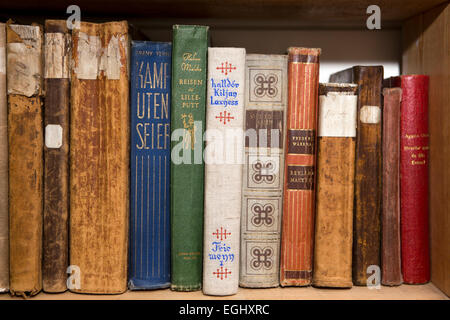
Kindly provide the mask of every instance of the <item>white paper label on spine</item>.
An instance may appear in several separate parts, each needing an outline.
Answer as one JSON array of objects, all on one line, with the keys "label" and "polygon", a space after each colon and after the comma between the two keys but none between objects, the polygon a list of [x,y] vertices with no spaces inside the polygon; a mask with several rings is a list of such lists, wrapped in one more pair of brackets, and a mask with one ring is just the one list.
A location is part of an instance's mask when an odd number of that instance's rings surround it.
[{"label": "white paper label on spine", "polygon": [[357,95],[352,95],[333,93],[327,93],[329,94],[319,96],[319,122],[318,135],[325,137],[356,137],[356,125],[357,103]]},{"label": "white paper label on spine", "polygon": [[48,124],[45,128],[45,146],[48,148],[57,149],[61,147],[62,146],[63,138],[63,129],[60,125],[54,124]]},{"label": "white paper label on spine", "polygon": [[69,54],[66,43],[69,39],[68,34],[66,35],[62,33],[45,33],[45,70],[44,74],[45,78],[69,78]]},{"label": "white paper label on spine", "polygon": [[378,106],[363,106],[360,110],[360,119],[361,123],[370,124],[376,124],[380,123],[381,119],[381,108]]}]

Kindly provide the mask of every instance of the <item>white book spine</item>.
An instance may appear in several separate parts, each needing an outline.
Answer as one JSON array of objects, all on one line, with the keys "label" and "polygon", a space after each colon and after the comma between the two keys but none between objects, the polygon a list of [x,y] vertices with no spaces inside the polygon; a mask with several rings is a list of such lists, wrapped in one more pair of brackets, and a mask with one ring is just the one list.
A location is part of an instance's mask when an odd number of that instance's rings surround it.
[{"label": "white book spine", "polygon": [[204,236],[203,293],[210,295],[231,295],[237,293],[239,280],[239,260],[240,226],[242,186],[243,137],[245,70],[245,48],[208,48],[208,74],[206,123],[205,170]]}]

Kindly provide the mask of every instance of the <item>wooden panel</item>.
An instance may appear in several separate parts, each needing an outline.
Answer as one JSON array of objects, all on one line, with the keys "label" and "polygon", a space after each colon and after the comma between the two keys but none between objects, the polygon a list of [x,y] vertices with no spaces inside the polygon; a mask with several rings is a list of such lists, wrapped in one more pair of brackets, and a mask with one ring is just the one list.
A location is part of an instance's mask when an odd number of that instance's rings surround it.
[{"label": "wooden panel", "polygon": [[[101,0],[97,1],[85,0],[76,1],[82,11],[82,17],[90,15],[105,16],[115,15],[122,18],[139,17],[153,18],[162,17],[191,18],[232,18],[253,19],[257,18],[270,19],[289,19],[313,22],[318,20],[323,24],[339,22],[343,23],[356,22],[364,28],[367,17],[366,10],[369,5],[374,4],[373,0],[243,0],[223,0],[219,1],[201,0],[127,0],[125,6],[123,0]],[[66,7],[74,2],[73,0],[43,0],[39,1],[31,0],[24,0],[20,1],[0,1],[0,12],[5,13],[24,14],[24,12],[30,14],[57,15],[61,17],[66,16]],[[447,0],[380,0],[374,2],[381,7],[383,22],[401,21],[444,2]]]},{"label": "wooden panel", "polygon": [[450,142],[450,59],[449,50],[450,34],[449,30],[450,6],[447,4],[428,11],[420,17],[415,17],[404,23],[403,32],[404,45],[403,60],[403,70],[409,73],[422,73],[430,75],[429,108],[430,150],[430,187],[429,191],[430,208],[431,258],[431,278],[433,283],[450,296],[450,226],[449,222],[450,208]]}]

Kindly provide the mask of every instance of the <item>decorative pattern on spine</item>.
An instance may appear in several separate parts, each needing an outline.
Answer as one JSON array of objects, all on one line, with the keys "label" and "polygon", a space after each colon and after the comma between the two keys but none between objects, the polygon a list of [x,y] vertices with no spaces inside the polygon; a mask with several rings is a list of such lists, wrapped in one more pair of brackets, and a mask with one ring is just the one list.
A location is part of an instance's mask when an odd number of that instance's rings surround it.
[{"label": "decorative pattern on spine", "polygon": [[287,55],[269,55],[247,54],[246,59],[245,119],[245,127],[247,134],[245,145],[245,160],[243,172],[243,179],[241,239],[240,286],[254,288],[275,287],[279,285],[279,272],[281,219],[283,206],[284,158],[285,133],[287,108]]},{"label": "decorative pattern on spine", "polygon": [[128,45],[128,26],[126,21],[100,24],[81,22],[80,29],[74,29],[72,38],[74,63],[71,75],[70,160],[70,262],[75,280],[79,275],[80,283],[69,282],[69,290],[76,292],[106,294],[121,293],[127,290],[128,212],[129,200],[129,124]]},{"label": "decorative pattern on spine", "polygon": [[352,244],[353,232],[352,228],[353,216],[355,157],[356,133],[357,85],[351,84],[319,84],[319,119],[318,140],[316,222],[315,227],[315,240],[313,285],[321,287],[341,287],[345,288],[352,287]]},{"label": "decorative pattern on spine", "polygon": [[427,283],[430,279],[429,230],[428,184],[429,142],[428,117],[428,98],[429,76],[423,75],[408,75],[391,78],[391,86],[402,88],[401,119],[400,131],[401,141],[400,163],[401,217],[401,246],[403,282],[410,284],[420,284]]},{"label": "decorative pattern on spine", "polygon": [[42,83],[43,73],[42,58],[43,35],[41,26],[7,25],[7,76],[8,110],[9,179],[10,273],[10,291],[12,295],[31,296],[37,294],[42,288],[42,253],[43,187],[42,183],[43,175],[43,139],[42,104]]},{"label": "decorative pattern on spine", "polygon": [[281,245],[282,249],[281,254],[280,281],[282,286],[306,286],[311,284],[312,274],[312,263],[315,202],[315,165],[318,93],[319,79],[319,58],[321,49],[299,48],[288,48],[288,80],[289,84],[285,169],[282,239]]},{"label": "decorative pattern on spine", "polygon": [[401,263],[400,205],[400,113],[402,94],[401,88],[383,88],[384,101],[383,112],[383,180],[382,227],[381,262],[382,264],[382,284],[392,286],[402,284]]},{"label": "decorative pattern on spine", "polygon": [[172,266],[171,289],[178,291],[193,291],[201,289],[202,275],[203,232],[204,178],[203,149],[203,137],[205,121],[206,65],[208,34],[208,26],[192,26],[174,25],[173,30],[171,122],[172,139],[171,188],[171,248]]},{"label": "decorative pattern on spine", "polygon": [[45,20],[45,43],[44,50],[45,66],[44,73],[46,94],[45,98],[44,119],[45,134],[44,157],[44,217],[43,240],[43,290],[47,292],[63,292],[67,290],[68,245],[68,220],[69,136],[69,101],[70,97],[69,64],[71,49],[71,35],[67,28],[65,20]]},{"label": "decorative pattern on spine", "polygon": [[6,28],[4,23],[0,23],[0,293],[9,291],[9,225],[8,198],[8,142],[7,119],[8,115],[6,77]]},{"label": "decorative pattern on spine", "polygon": [[383,66],[356,66],[332,75],[329,81],[354,83],[359,85],[358,103],[355,181],[355,203],[353,227],[354,231],[353,240],[353,253],[352,276],[354,285],[366,286],[368,278],[374,271],[381,266],[380,257],[381,235],[380,231],[381,219],[381,197],[382,189],[381,180],[382,176],[381,149],[381,120],[382,116],[381,103],[383,72]]},{"label": "decorative pattern on spine", "polygon": [[170,163],[171,159],[170,150],[170,99],[171,77],[171,43],[163,42],[133,41],[131,47],[131,145],[130,168],[131,173],[130,198],[130,224],[129,289],[134,290],[165,288],[170,286]]},{"label": "decorative pattern on spine", "polygon": [[208,77],[206,121],[207,131],[205,153],[205,190],[204,213],[204,240],[203,293],[211,295],[231,295],[237,293],[239,280],[239,252],[242,185],[243,139],[245,72],[245,48],[208,48]]}]

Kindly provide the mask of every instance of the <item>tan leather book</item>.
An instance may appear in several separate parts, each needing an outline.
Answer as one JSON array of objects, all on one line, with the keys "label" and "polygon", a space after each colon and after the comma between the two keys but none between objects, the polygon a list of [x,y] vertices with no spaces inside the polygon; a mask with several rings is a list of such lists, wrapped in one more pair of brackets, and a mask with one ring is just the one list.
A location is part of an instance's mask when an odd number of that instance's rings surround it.
[{"label": "tan leather book", "polygon": [[352,270],[353,208],[355,161],[356,128],[357,92],[358,86],[353,84],[320,84],[319,89],[318,161],[317,179],[315,239],[314,260],[313,285],[321,287],[352,287]]},{"label": "tan leather book", "polygon": [[352,270],[353,284],[363,286],[374,283],[374,278],[369,276],[374,274],[374,270],[381,267],[381,233],[382,167],[381,133],[382,129],[382,96],[383,66],[354,66],[353,68],[347,69],[330,76],[330,81],[335,82],[354,83],[359,85],[358,98],[356,150],[354,219],[353,228],[354,233],[353,240],[353,259]]},{"label": "tan leather book", "polygon": [[43,205],[42,188],[43,162],[42,91],[42,54],[43,34],[40,26],[18,25],[7,24],[7,75],[8,109],[9,180],[10,247],[10,291],[12,295],[31,296],[36,294],[42,289],[42,275],[41,271],[42,255],[42,209]]},{"label": "tan leather book", "polygon": [[8,194],[8,146],[7,123],[7,105],[6,82],[6,28],[4,23],[0,23],[0,292],[7,292],[9,289],[9,241]]},{"label": "tan leather book", "polygon": [[[127,288],[128,207],[129,186],[129,96],[128,73],[128,27],[126,21],[98,24],[82,22],[79,30],[72,30],[72,49],[73,64],[71,73],[70,160],[70,263],[74,281],[70,280],[68,284],[71,291],[85,293],[111,294],[124,292]],[[80,281],[76,283],[77,275]]]},{"label": "tan leather book", "polygon": [[44,123],[45,132],[44,157],[44,198],[43,243],[43,291],[48,292],[63,292],[67,290],[68,244],[68,180],[69,172],[68,168],[69,162],[69,99],[70,95],[69,86],[69,65],[71,46],[71,36],[64,20],[45,20],[44,69],[44,81],[46,94],[45,98]]}]

